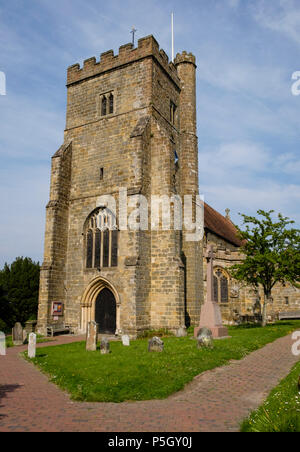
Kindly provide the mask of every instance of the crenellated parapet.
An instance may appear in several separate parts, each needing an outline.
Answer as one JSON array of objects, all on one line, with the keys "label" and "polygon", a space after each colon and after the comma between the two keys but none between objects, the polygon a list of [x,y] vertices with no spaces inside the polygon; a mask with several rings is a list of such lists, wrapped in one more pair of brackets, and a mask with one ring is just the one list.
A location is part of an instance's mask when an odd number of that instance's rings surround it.
[{"label": "crenellated parapet", "polygon": [[196,60],[195,56],[191,53],[186,53],[188,52],[184,51],[180,54],[181,53],[177,53],[174,63],[175,66],[177,67],[178,64],[185,63],[190,63],[194,65],[196,68]]},{"label": "crenellated parapet", "polygon": [[152,35],[139,39],[137,48],[133,48],[131,43],[123,45],[119,48],[119,54],[115,56],[113,50],[106,51],[100,55],[100,61],[97,63],[95,56],[84,61],[82,69],[78,63],[69,67],[67,73],[67,86],[77,83],[88,78],[94,77],[102,73],[113,70],[127,64],[149,57],[154,57],[177,85],[180,86],[180,82],[175,65],[169,61],[167,54],[161,49],[159,49],[159,45],[155,38]]}]

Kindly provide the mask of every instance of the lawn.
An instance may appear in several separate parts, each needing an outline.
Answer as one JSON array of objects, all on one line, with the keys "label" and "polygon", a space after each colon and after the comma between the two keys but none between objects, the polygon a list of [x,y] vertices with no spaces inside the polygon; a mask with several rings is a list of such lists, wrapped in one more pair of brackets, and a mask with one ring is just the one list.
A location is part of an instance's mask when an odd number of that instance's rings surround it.
[{"label": "lawn", "polygon": [[300,393],[298,389],[298,380],[300,373],[300,361],[294,367],[289,375],[274,389],[272,391],[264,404],[251,414],[243,423],[241,427],[241,432],[300,432]]},{"label": "lawn", "polygon": [[251,326],[229,327],[229,333],[232,338],[214,341],[214,350],[197,350],[196,341],[188,337],[183,338],[169,337],[164,337],[165,348],[163,353],[149,353],[147,349],[148,339],[141,339],[131,342],[130,347],[124,347],[121,342],[111,342],[111,355],[101,355],[99,351],[93,352],[85,352],[85,342],[80,342],[37,349],[37,356],[32,361],[60,387],[70,393],[73,400],[87,401],[118,402],[133,400],[162,399],[181,389],[198,374],[207,370],[224,365],[231,360],[237,360],[241,359],[251,352],[295,330],[300,328],[300,321],[286,321],[262,328],[258,326]]},{"label": "lawn", "polygon": [[[14,346],[11,335],[7,335],[6,338],[6,346],[7,348],[12,347]],[[50,342],[50,339],[48,338],[46,338],[40,335],[37,335],[37,343],[41,343]]]}]

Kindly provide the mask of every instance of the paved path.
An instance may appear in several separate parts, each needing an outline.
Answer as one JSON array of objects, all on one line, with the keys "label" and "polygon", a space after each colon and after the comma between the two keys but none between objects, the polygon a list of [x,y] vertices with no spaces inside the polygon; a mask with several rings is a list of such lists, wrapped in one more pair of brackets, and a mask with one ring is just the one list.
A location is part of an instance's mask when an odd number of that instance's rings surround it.
[{"label": "paved path", "polygon": [[[297,359],[291,352],[291,335],[279,339],[239,361],[235,361],[228,365],[199,375],[181,391],[164,400],[159,400],[116,404],[112,403],[86,403],[72,402],[67,394],[61,391],[32,365],[18,356],[25,347],[16,347],[8,349],[7,357],[0,356],[0,432],[15,431],[88,431],[125,432],[160,432],[235,431],[239,430],[239,423],[252,410],[258,407],[272,389],[282,378],[286,376]],[[64,336],[57,339],[54,344],[66,343],[82,339]],[[38,345],[41,347],[50,345],[46,343]]]}]

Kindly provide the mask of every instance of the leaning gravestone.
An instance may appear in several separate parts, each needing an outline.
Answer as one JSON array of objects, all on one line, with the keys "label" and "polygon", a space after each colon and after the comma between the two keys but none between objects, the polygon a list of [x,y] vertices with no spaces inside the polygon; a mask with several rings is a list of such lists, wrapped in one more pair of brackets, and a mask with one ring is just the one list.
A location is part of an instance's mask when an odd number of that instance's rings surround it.
[{"label": "leaning gravestone", "polygon": [[100,343],[100,350],[101,354],[109,354],[111,352],[110,349],[110,344],[108,339],[107,338],[103,338]]},{"label": "leaning gravestone", "polygon": [[164,349],[164,342],[158,337],[153,337],[153,338],[149,340],[148,345],[148,351],[151,352],[162,352]]},{"label": "leaning gravestone", "polygon": [[17,322],[13,328],[12,331],[12,340],[14,345],[22,345],[23,343],[23,329],[21,323]]},{"label": "leaning gravestone", "polygon": [[97,347],[97,323],[94,321],[90,321],[87,326],[86,345],[86,350],[89,351],[96,351]]},{"label": "leaning gravestone", "polygon": [[0,356],[5,356],[6,354],[6,341],[5,334],[2,332],[0,332]]},{"label": "leaning gravestone", "polygon": [[35,333],[31,333],[29,334],[28,343],[28,357],[31,359],[35,358],[36,354],[36,335]]},{"label": "leaning gravestone", "polygon": [[124,346],[130,346],[130,339],[128,335],[123,335],[122,338],[122,342]]},{"label": "leaning gravestone", "polygon": [[213,338],[212,331],[209,329],[205,327],[204,327],[200,329],[197,336],[197,347],[200,348],[210,348],[212,349],[214,347],[213,342]]}]

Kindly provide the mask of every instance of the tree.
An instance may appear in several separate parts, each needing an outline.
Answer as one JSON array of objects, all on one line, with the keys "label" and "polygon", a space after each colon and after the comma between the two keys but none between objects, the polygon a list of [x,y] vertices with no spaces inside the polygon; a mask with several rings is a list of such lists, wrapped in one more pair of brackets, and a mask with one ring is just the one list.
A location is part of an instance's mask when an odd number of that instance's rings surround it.
[{"label": "tree", "polygon": [[34,262],[29,258],[18,257],[9,267],[6,263],[0,273],[0,323],[3,329],[9,329],[18,321],[24,325],[27,320],[35,319],[37,315],[38,303],[39,280],[40,264]]},{"label": "tree", "polygon": [[272,219],[273,210],[266,212],[258,209],[257,213],[260,217],[249,216],[242,214],[245,231],[237,227],[239,236],[242,241],[241,251],[245,257],[243,261],[239,264],[234,265],[231,269],[231,274],[235,279],[243,281],[256,287],[263,286],[264,296],[262,314],[262,326],[265,326],[267,321],[267,306],[271,299],[272,289],[276,283],[284,283],[289,282],[295,286],[300,287],[300,230],[290,227],[294,222],[279,213],[277,221]]}]

